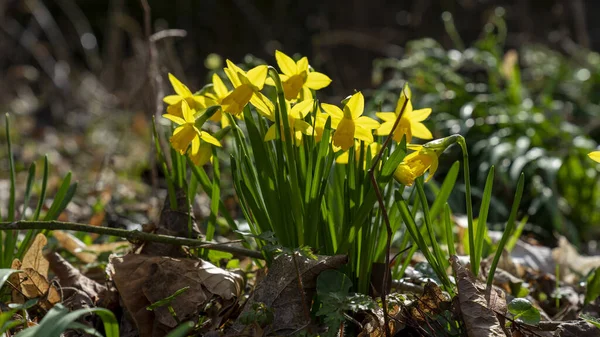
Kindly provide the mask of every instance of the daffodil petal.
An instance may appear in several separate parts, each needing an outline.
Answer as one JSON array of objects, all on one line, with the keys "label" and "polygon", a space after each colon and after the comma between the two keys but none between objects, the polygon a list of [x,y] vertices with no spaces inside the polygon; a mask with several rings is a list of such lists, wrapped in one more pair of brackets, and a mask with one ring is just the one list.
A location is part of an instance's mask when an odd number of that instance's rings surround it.
[{"label": "daffodil petal", "polygon": [[415,122],[421,122],[423,121],[431,114],[432,110],[431,108],[426,108],[424,109],[414,110],[407,114],[409,116],[408,118]]},{"label": "daffodil petal", "polygon": [[169,105],[174,105],[180,103],[182,99],[182,97],[178,95],[169,95],[163,98],[163,102],[164,102]]},{"label": "daffodil petal", "polygon": [[259,89],[257,90],[262,90],[263,87],[267,76],[268,71],[268,67],[265,65],[260,65],[253,68],[247,72],[247,78],[250,82],[253,85]]},{"label": "daffodil petal", "polygon": [[339,164],[347,164],[349,160],[349,151],[345,151],[336,158],[335,162]]},{"label": "daffodil petal", "polygon": [[386,123],[382,123],[379,128],[375,130],[375,135],[381,136],[385,136],[390,134],[394,124],[394,122],[384,122]]},{"label": "daffodil petal", "polygon": [[265,96],[261,92],[256,92],[251,97],[250,101],[259,113],[268,118],[274,121],[275,117],[274,113],[275,109],[273,103]]},{"label": "daffodil petal", "polygon": [[289,114],[293,117],[297,119],[301,119],[305,117],[312,109],[314,105],[314,100],[310,99],[309,100],[305,100],[298,103],[293,106]]},{"label": "daffodil petal", "polygon": [[326,87],[331,83],[331,79],[326,75],[318,72],[310,72],[307,76],[305,84],[308,88],[315,90],[318,90]]},{"label": "daffodil petal", "polygon": [[413,137],[415,137],[426,140],[431,139],[433,139],[433,136],[429,129],[422,123],[411,123],[411,132]]},{"label": "daffodil petal", "polygon": [[201,166],[207,163],[211,160],[212,154],[212,147],[210,144],[206,143],[201,143],[199,148],[198,151],[190,153],[190,158],[195,165],[200,166]]},{"label": "daffodil petal", "polygon": [[190,107],[189,105],[186,101],[182,101],[182,106],[181,104],[182,109],[183,119],[184,119],[186,123],[195,123],[194,112]]},{"label": "daffodil petal", "polygon": [[276,129],[275,124],[274,124],[270,126],[265,135],[264,140],[264,141],[268,141],[273,140],[276,138]]},{"label": "daffodil petal", "polygon": [[173,88],[178,95],[184,97],[188,97],[192,95],[192,93],[188,87],[186,86],[173,75],[169,72],[168,76]]},{"label": "daffodil petal", "polygon": [[303,133],[303,134],[310,135],[313,133],[313,129],[311,125],[305,121],[296,119],[294,122],[294,129]]},{"label": "daffodil petal", "polygon": [[309,63],[307,57],[303,57],[297,62],[296,63],[296,73],[298,73],[299,74],[308,70]]},{"label": "daffodil petal", "polygon": [[342,150],[346,151],[347,150],[354,145],[355,132],[357,128],[353,120],[345,118],[343,118],[339,123],[337,127],[336,131],[333,136],[333,141],[334,145],[339,146]]},{"label": "daffodil petal", "polygon": [[431,157],[432,161],[430,166],[429,169],[429,174],[425,182],[428,182],[433,176],[437,170],[438,168],[438,161],[437,156],[436,154],[432,154]]},{"label": "daffodil petal", "polygon": [[191,143],[191,152],[193,153],[197,153],[200,147],[200,138],[195,136]]},{"label": "daffodil petal", "polygon": [[231,113],[235,115],[241,114],[243,109],[253,96],[253,92],[251,88],[247,85],[241,85],[235,89],[228,95],[222,100],[222,109],[226,112]]},{"label": "daffodil petal", "polygon": [[600,151],[594,151],[590,153],[587,155],[593,160],[600,163]]},{"label": "daffodil petal", "polygon": [[233,71],[237,73],[243,74],[244,75],[246,74],[245,71],[244,71],[234,63],[228,59],[226,60],[227,68],[228,68]]},{"label": "daffodil petal", "polygon": [[180,126],[174,130],[173,135],[170,139],[170,142],[173,148],[179,152],[180,154],[184,154],[186,152],[187,148],[192,140],[197,137],[197,133],[195,132],[195,128],[189,124],[185,124]]},{"label": "daffodil petal", "polygon": [[397,116],[395,113],[391,112],[377,112],[376,115],[377,117],[386,122],[390,122],[394,123],[397,117]]},{"label": "daffodil petal", "polygon": [[311,90],[305,84],[302,88],[300,100],[312,100],[313,98],[313,96]]},{"label": "daffodil petal", "polygon": [[355,138],[361,140],[362,140],[369,144],[373,142],[374,141],[372,133],[370,129],[366,129],[362,127],[357,125],[356,129],[355,130]]},{"label": "daffodil petal", "polygon": [[225,68],[223,69],[226,75],[234,87],[235,88],[239,87],[242,84],[239,78],[238,73],[234,70],[230,68]]},{"label": "daffodil petal", "polygon": [[166,118],[174,122],[179,125],[186,124],[185,120],[183,118],[170,114],[163,114],[162,117]]},{"label": "daffodil petal", "polygon": [[297,69],[296,62],[290,57],[284,53],[276,49],[275,56],[278,65],[282,72],[286,75],[291,76],[297,73]]},{"label": "daffodil petal", "polygon": [[213,89],[218,98],[222,98],[226,96],[228,92],[228,90],[221,78],[215,73],[212,77]]},{"label": "daffodil petal", "polygon": [[220,147],[222,146],[219,140],[214,137],[207,132],[206,131],[202,131],[201,133],[200,131],[200,138],[204,141],[213,145]]},{"label": "daffodil petal", "polygon": [[364,110],[364,97],[360,91],[351,96],[351,97],[346,104],[344,108],[344,112],[349,111],[353,119],[357,119],[360,115],[361,116]]},{"label": "daffodil petal", "polygon": [[376,121],[373,119],[367,116],[361,116],[356,119],[356,123],[362,127],[363,127],[367,129],[375,129],[379,128],[380,124]]},{"label": "daffodil petal", "polygon": [[338,120],[344,117],[344,114],[342,110],[338,107],[334,105],[325,103],[321,103],[321,108],[327,113],[331,116],[337,118]]}]

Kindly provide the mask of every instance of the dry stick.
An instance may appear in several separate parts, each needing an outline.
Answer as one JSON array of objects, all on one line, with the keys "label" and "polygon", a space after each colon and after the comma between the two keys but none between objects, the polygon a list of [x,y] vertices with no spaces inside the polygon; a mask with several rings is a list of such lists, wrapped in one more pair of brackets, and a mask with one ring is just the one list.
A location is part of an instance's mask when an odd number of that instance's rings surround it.
[{"label": "dry stick", "polygon": [[381,297],[384,315],[384,320],[386,337],[391,337],[391,334],[389,326],[389,318],[387,312],[387,302],[386,298],[387,284],[387,280],[389,276],[389,270],[391,243],[392,235],[393,235],[390,222],[382,195],[375,178],[374,172],[380,161],[384,151],[389,144],[399,123],[401,118],[403,115],[410,97],[409,98],[402,88],[405,97],[406,97],[405,101],[395,122],[390,132],[380,150],[372,166],[369,170],[370,179],[375,191],[382,213],[386,227],[387,234],[386,241],[386,250],[384,274],[383,276]]},{"label": "dry stick", "polygon": [[55,221],[16,221],[14,222],[0,222],[0,230],[29,230],[33,229],[40,230],[68,230],[121,237],[133,241],[146,241],[185,246],[221,251],[245,256],[258,259],[264,259],[261,252],[240,247],[228,246],[227,243],[222,244],[187,238],[165,235],[148,233],[136,230],[128,230],[116,228],[101,227],[78,223]]}]

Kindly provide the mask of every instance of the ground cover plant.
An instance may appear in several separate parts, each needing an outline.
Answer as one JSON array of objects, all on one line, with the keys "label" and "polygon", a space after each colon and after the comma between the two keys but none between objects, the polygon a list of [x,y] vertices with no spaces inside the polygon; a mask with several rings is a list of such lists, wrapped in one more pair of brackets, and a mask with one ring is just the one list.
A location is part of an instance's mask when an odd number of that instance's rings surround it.
[{"label": "ground cover plant", "polygon": [[[559,133],[562,129],[545,120],[544,109],[556,103],[551,89],[542,89],[541,98],[533,97],[512,54],[503,54],[498,39],[503,28],[500,16],[491,18],[500,33],[486,35],[473,49],[445,51],[430,41],[414,41],[405,59],[384,61],[374,69],[394,68],[393,79],[374,92],[351,90],[341,102],[327,103],[320,95],[332,82],[329,76],[314,68],[307,57],[275,51],[270,60],[239,63],[226,59],[224,67],[215,67],[204,87],[192,88],[171,73],[159,74],[151,66],[149,77],[156,89],[164,76],[171,88],[164,95],[156,90],[160,113],[143,126],[151,136],[154,177],[164,190],[155,221],[135,230],[103,225],[105,220],[76,223],[65,217],[78,192],[71,173],[51,184],[52,162],[45,156],[41,177],[34,162],[27,169],[15,159],[17,129],[10,114],[5,116],[8,203],[0,209],[0,333],[4,336],[196,336],[200,335],[445,336],[596,336],[599,328],[600,263],[596,257],[583,257],[563,237],[555,250],[519,239],[530,220],[540,221],[540,205],[561,213],[560,200],[535,199],[545,184],[560,184],[550,193],[563,193],[561,201],[582,203],[581,208],[567,213],[587,212],[588,220],[597,216],[596,167],[600,153]],[[549,168],[539,163],[554,162],[553,149],[540,150],[549,134],[555,135],[568,169],[585,172],[569,192],[563,167]],[[481,84],[461,73],[462,67],[486,57],[488,85],[475,96],[467,88]],[[553,224],[555,231],[576,238],[592,226]],[[111,205],[103,193],[93,197],[95,216]],[[501,119],[499,132],[476,118]],[[205,218],[195,217],[199,197],[206,210]],[[502,232],[488,230],[490,221],[501,224]],[[456,98],[446,101],[449,87]],[[499,146],[510,160],[495,152]],[[156,47],[149,38],[150,55]],[[522,146],[520,155],[510,151]]]}]

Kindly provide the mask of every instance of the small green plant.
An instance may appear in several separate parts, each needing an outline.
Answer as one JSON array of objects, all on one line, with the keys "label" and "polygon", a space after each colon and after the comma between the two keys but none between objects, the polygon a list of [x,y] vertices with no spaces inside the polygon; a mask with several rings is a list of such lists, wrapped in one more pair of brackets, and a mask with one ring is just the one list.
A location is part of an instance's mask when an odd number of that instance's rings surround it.
[{"label": "small green plant", "polygon": [[[56,220],[67,206],[73,197],[77,188],[77,183],[71,184],[71,172],[67,174],[60,185],[49,208],[43,216],[42,212],[46,201],[47,188],[47,184],[49,176],[49,168],[47,155],[44,159],[42,179],[40,183],[40,192],[35,209],[28,220],[39,221],[37,220],[48,221]],[[12,222],[25,219],[30,205],[31,195],[33,189],[36,171],[36,164],[32,163],[28,171],[28,175],[26,183],[22,209],[19,216],[16,206],[16,182],[14,157],[10,133],[10,123],[9,114],[6,114],[5,126],[7,142],[10,178],[10,185],[8,211],[4,218],[0,215],[0,221]],[[18,243],[17,239],[19,231],[0,231],[0,242],[2,242],[2,247],[0,247],[0,268],[9,268],[14,258],[22,259],[23,255],[35,237],[42,230],[28,230],[23,240]]]}]

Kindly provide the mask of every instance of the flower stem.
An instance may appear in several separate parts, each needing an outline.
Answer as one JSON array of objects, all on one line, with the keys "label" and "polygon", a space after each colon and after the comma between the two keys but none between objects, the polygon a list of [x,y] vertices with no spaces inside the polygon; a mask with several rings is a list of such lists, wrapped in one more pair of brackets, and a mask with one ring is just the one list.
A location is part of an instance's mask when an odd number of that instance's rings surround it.
[{"label": "flower stem", "polygon": [[468,152],[465,140],[463,136],[458,136],[457,142],[460,146],[462,150],[463,156],[463,165],[465,185],[465,198],[467,214],[468,225],[469,243],[469,250],[471,270],[473,274],[477,277],[479,270],[476,269],[476,266],[480,264],[475,262],[476,255],[475,252],[474,235],[473,220],[473,215],[471,195],[470,174],[468,156]]}]

